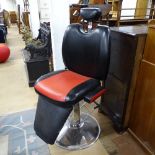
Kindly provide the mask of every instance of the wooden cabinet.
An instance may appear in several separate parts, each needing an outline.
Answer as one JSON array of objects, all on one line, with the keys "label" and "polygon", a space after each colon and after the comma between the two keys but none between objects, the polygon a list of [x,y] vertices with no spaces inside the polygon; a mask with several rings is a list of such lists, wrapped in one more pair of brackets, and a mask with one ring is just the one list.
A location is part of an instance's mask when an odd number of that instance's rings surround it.
[{"label": "wooden cabinet", "polygon": [[117,27],[111,28],[111,52],[110,61],[109,72],[107,78],[105,82],[105,86],[107,89],[107,91],[102,99],[102,107],[103,111],[107,113],[110,117],[114,123],[114,127],[119,131],[124,130],[127,126],[128,128],[128,120],[129,116],[128,113],[130,113],[130,108],[134,94],[136,78],[137,78],[140,63],[144,49],[145,42],[147,30],[147,26],[128,26],[126,27]]},{"label": "wooden cabinet", "polygon": [[108,0],[108,3],[112,5],[112,8],[110,14],[112,15],[112,19],[116,19],[117,21],[118,12],[120,9],[120,0]]},{"label": "wooden cabinet", "polygon": [[28,27],[30,28],[29,18],[30,16],[30,12],[23,12],[22,14],[23,20],[23,24]]},{"label": "wooden cabinet", "polygon": [[132,106],[132,111],[131,116],[129,128],[135,133],[137,137],[141,139],[146,145],[151,146],[155,149],[155,65],[143,60],[141,64],[140,70],[139,72],[138,81],[136,86],[136,90],[133,107]]},{"label": "wooden cabinet", "polygon": [[17,23],[17,16],[15,11],[11,11],[9,12],[10,18],[10,22],[13,23]]},{"label": "wooden cabinet", "polygon": [[134,134],[142,141],[144,145],[151,149],[154,153],[155,149],[155,27],[149,27],[144,54],[143,58],[141,62],[140,68],[137,81],[135,95],[131,113],[129,127]]},{"label": "wooden cabinet", "polygon": [[155,64],[155,27],[150,27],[149,29],[146,43],[144,55],[143,59],[148,61],[154,64]]},{"label": "wooden cabinet", "polygon": [[89,3],[90,4],[102,4],[106,1],[104,0],[90,0]]},{"label": "wooden cabinet", "polygon": [[[137,0],[137,2],[135,12],[135,18],[141,18],[139,19],[144,18],[145,18],[148,10],[147,11],[147,6],[149,9],[148,4],[148,0]],[[140,8],[142,9],[139,9]]]}]

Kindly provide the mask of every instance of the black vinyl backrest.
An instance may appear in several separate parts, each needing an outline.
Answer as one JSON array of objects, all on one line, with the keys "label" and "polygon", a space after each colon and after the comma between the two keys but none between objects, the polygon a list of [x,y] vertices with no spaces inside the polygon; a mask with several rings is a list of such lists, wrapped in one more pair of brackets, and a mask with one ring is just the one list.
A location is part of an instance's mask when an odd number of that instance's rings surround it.
[{"label": "black vinyl backrest", "polygon": [[68,69],[75,72],[86,76],[91,77],[102,80],[105,80],[107,75],[109,63],[110,53],[109,47],[110,41],[109,37],[110,35],[110,31],[108,27],[106,26],[98,26],[93,30],[89,32],[84,32],[81,24],[73,24],[69,25],[64,35],[62,47],[62,52],[63,60],[65,64]]}]

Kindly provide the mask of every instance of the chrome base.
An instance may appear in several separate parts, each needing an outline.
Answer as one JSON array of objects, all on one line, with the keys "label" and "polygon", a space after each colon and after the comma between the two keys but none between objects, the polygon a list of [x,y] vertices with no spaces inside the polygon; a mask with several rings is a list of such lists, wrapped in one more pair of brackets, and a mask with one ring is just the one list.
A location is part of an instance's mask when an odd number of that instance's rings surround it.
[{"label": "chrome base", "polygon": [[79,123],[74,124],[72,121],[72,119],[70,116],[69,118],[66,122],[64,126],[59,134],[59,135],[55,143],[57,145],[62,148],[70,150],[74,150],[83,149],[88,147],[95,143],[99,136],[100,132],[100,127],[96,119],[90,115],[85,113],[83,113],[80,115],[80,119]]}]

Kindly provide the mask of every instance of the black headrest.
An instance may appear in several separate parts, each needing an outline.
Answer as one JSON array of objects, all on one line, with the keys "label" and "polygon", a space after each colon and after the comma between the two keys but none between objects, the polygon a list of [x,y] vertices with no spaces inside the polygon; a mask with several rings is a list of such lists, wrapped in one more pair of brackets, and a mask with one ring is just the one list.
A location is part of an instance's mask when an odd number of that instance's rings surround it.
[{"label": "black headrest", "polygon": [[85,20],[89,21],[98,20],[98,19],[101,15],[101,9],[99,8],[81,8],[80,10],[80,14],[83,18]]},{"label": "black headrest", "polygon": [[81,8],[88,7],[88,4],[72,4],[69,6],[74,7]]}]

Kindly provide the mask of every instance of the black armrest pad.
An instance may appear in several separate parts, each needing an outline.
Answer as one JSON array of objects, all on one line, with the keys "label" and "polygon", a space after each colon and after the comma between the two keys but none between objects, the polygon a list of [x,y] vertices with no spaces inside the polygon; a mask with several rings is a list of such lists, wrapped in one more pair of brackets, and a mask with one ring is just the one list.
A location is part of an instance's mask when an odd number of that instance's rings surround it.
[{"label": "black armrest pad", "polygon": [[89,93],[84,97],[84,101],[89,102],[87,103],[92,103],[93,102],[99,97],[103,95],[106,91],[107,90],[103,87],[100,86],[98,87],[94,90]]}]

